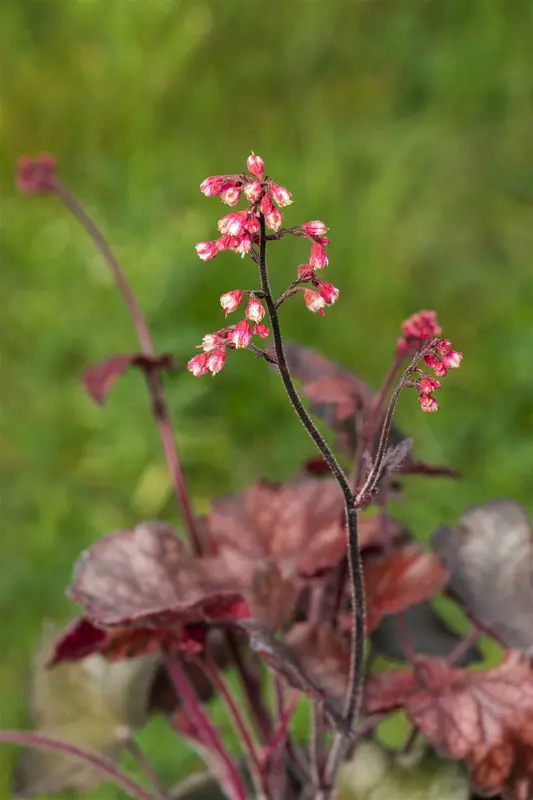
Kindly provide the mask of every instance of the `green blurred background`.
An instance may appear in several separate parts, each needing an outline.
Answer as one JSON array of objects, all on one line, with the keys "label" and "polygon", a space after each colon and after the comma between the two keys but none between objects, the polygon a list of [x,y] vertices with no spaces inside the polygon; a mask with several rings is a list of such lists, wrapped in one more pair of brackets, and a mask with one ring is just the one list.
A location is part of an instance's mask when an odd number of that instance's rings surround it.
[{"label": "green blurred background", "polygon": [[[206,175],[242,170],[251,149],[264,156],[269,174],[293,192],[294,204],[285,211],[289,225],[318,217],[331,226],[327,278],[341,290],[340,300],[324,319],[308,313],[301,302],[288,303],[282,316],[286,335],[343,363],[377,386],[387,368],[402,319],[420,308],[437,308],[445,334],[465,356],[462,367],[443,384],[440,414],[423,417],[413,396],[402,400],[401,424],[415,436],[417,455],[451,464],[463,473],[463,483],[410,479],[405,501],[394,510],[424,539],[438,522],[454,519],[466,505],[506,495],[533,507],[533,74],[531,48],[533,6],[529,0],[362,0],[272,0],[266,5],[253,0],[5,0],[0,9],[2,68],[1,172],[2,366],[0,653],[0,711],[2,728],[27,724],[25,692],[30,659],[44,616],[62,620],[75,610],[62,596],[76,554],[101,534],[145,517],[178,518],[140,377],[132,373],[118,384],[104,410],[94,407],[77,383],[82,368],[111,354],[136,350],[132,328],[104,266],[84,233],[53,198],[22,198],[13,191],[13,168],[19,153],[54,152],[62,175],[106,231],[149,318],[158,347],[186,363],[204,333],[221,326],[220,293],[256,283],[251,264],[227,253],[204,265],[193,251],[196,241],[214,238],[223,206],[200,195],[198,185]],[[235,353],[216,379],[177,375],[167,382],[181,452],[198,509],[206,510],[210,498],[262,475],[289,476],[313,447],[292,414],[274,374],[247,353]],[[304,243],[283,241],[271,249],[272,282],[281,291],[308,255]],[[179,757],[162,745],[158,732],[146,738],[159,766],[171,777],[181,769]],[[0,762],[0,795],[4,797],[13,751],[5,749]],[[115,790],[94,793],[97,798],[117,797]]]}]

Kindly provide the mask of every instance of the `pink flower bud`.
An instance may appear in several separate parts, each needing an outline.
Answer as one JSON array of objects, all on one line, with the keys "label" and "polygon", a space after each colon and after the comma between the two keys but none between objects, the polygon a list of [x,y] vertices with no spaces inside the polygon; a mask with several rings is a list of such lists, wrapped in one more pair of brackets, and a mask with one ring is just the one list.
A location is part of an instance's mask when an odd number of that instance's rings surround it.
[{"label": "pink flower bud", "polygon": [[200,186],[200,191],[207,197],[212,197],[221,193],[228,181],[227,176],[212,176],[205,179]]},{"label": "pink flower bud", "polygon": [[227,234],[223,234],[216,242],[218,251],[223,251],[231,248],[232,242],[232,237]]},{"label": "pink flower bud", "polygon": [[439,404],[430,394],[422,393],[419,394],[419,401],[421,408],[423,412],[436,412],[439,408]]},{"label": "pink flower bud", "polygon": [[230,212],[218,221],[218,228],[221,233],[234,237],[239,236],[243,233],[246,220],[246,211],[241,211],[239,212]]},{"label": "pink flower bud", "polygon": [[462,354],[452,349],[450,349],[447,354],[443,357],[442,361],[444,365],[447,369],[457,368],[460,366],[463,356]]},{"label": "pink flower bud", "polygon": [[447,340],[440,340],[436,342],[435,348],[439,356],[443,357],[447,355],[451,348],[451,341]]},{"label": "pink flower bud", "polygon": [[265,310],[260,300],[255,297],[251,296],[248,303],[245,313],[245,316],[251,321],[255,323],[259,323],[264,318],[265,314]]},{"label": "pink flower bud", "polygon": [[319,286],[319,292],[322,297],[325,301],[327,305],[333,305],[339,296],[339,290],[331,284],[325,283],[321,283]]},{"label": "pink flower bud", "polygon": [[263,159],[253,153],[248,157],[247,162],[247,168],[250,174],[257,178],[261,181],[264,179],[264,174],[265,168]]},{"label": "pink flower bud", "polygon": [[243,297],[243,292],[239,290],[233,290],[221,295],[220,300],[221,306],[224,311],[226,316],[236,310],[239,306],[242,301]]},{"label": "pink flower bud", "polygon": [[261,197],[262,191],[262,186],[261,182],[257,180],[253,180],[248,183],[244,186],[244,193],[247,199],[250,203],[254,203],[258,201]]},{"label": "pink flower bud", "polygon": [[230,336],[230,338],[236,348],[246,348],[251,342],[251,331],[249,321],[245,319],[240,322],[233,330]]},{"label": "pink flower bud", "polygon": [[435,311],[430,311],[424,310],[414,314],[402,323],[402,330],[405,337],[409,339],[416,339],[422,341],[426,341],[431,339],[440,334],[441,329],[437,321],[437,315]]},{"label": "pink flower bud", "polygon": [[219,247],[217,241],[208,241],[204,242],[201,242],[195,245],[197,253],[201,260],[206,261],[214,258],[219,251]]},{"label": "pink flower bud", "polygon": [[242,236],[234,236],[230,237],[230,241],[228,245],[228,249],[232,250],[232,251],[241,255],[242,257],[251,250],[252,242],[251,237],[245,232]]},{"label": "pink flower bud", "polygon": [[440,382],[424,374],[420,381],[419,388],[421,393],[429,395],[435,390],[439,389],[441,385]]},{"label": "pink flower bud", "polygon": [[283,217],[280,211],[276,208],[272,206],[272,210],[265,216],[265,220],[266,224],[271,230],[276,231],[280,228],[283,222]]},{"label": "pink flower bud", "polygon": [[270,335],[270,331],[268,327],[263,323],[259,323],[254,326],[252,332],[255,335],[259,335],[262,339],[266,338]]},{"label": "pink flower bud", "polygon": [[265,194],[261,199],[260,208],[262,214],[266,217],[273,210],[273,206],[271,198],[269,194]]},{"label": "pink flower bud", "polygon": [[206,353],[219,346],[222,340],[220,336],[216,332],[211,334],[207,334],[203,337],[202,344],[203,349]]},{"label": "pink flower bud", "polygon": [[43,153],[33,158],[23,156],[19,158],[17,166],[16,183],[18,190],[27,194],[49,194],[55,192],[56,163],[53,156],[48,154]]},{"label": "pink flower bud", "polygon": [[298,267],[297,274],[299,280],[308,280],[313,279],[315,275],[314,270],[309,264],[302,264]]},{"label": "pink flower bud", "polygon": [[286,206],[292,203],[292,196],[290,192],[284,187],[277,184],[271,181],[270,186],[271,191],[273,200],[281,207]]},{"label": "pink flower bud", "polygon": [[314,220],[306,223],[301,226],[302,230],[307,234],[313,236],[322,236],[328,229],[324,222],[318,220]]},{"label": "pink flower bud", "polygon": [[314,243],[311,248],[309,263],[315,269],[321,269],[329,263],[325,250],[323,246],[317,243]]},{"label": "pink flower bud", "polygon": [[210,371],[214,375],[221,371],[224,366],[226,358],[226,350],[223,348],[216,348],[208,354],[207,362],[207,366]]},{"label": "pink flower bud", "polygon": [[250,234],[254,234],[259,233],[260,229],[260,224],[259,219],[255,216],[249,216],[249,217],[246,223],[246,229]]},{"label": "pink flower bud", "polygon": [[235,206],[239,202],[241,191],[241,187],[230,187],[222,191],[220,195],[222,202],[230,206]]},{"label": "pink flower bud", "polygon": [[403,353],[409,349],[409,343],[404,337],[400,337],[397,341],[397,350],[401,353]]},{"label": "pink flower bud", "polygon": [[317,312],[324,316],[323,309],[327,303],[322,296],[317,292],[313,290],[307,289],[303,290],[304,297],[304,301],[308,309],[313,312]]},{"label": "pink flower bud", "polygon": [[190,359],[187,365],[187,369],[192,372],[194,376],[201,376],[206,374],[210,371],[207,365],[208,361],[208,355],[205,353],[201,353]]},{"label": "pink flower bud", "polygon": [[437,377],[444,377],[447,373],[447,367],[434,355],[430,353],[424,357],[424,361],[429,367],[433,369]]}]

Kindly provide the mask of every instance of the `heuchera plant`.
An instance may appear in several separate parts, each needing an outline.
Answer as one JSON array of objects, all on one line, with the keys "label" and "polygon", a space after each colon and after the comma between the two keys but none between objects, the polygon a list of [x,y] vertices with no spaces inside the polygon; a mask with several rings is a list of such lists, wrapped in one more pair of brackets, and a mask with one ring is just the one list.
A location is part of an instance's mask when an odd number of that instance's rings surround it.
[{"label": "heuchera plant", "polygon": [[[206,336],[187,366],[193,376],[217,375],[238,350],[248,350],[280,376],[290,403],[318,451],[291,480],[276,484],[261,480],[240,492],[215,500],[209,514],[200,520],[193,511],[163,389],[163,372],[179,368],[170,354],[157,354],[142,312],[104,236],[59,176],[51,156],[20,159],[17,183],[25,194],[55,194],[86,229],[111,271],[137,332],[140,352],[114,356],[86,370],[82,381],[93,400],[103,404],[116,379],[132,367],[143,373],[181,515],[185,538],[164,522],[141,521],[133,530],[113,531],[80,556],[68,594],[82,610],[58,639],[48,668],[97,653],[113,661],[158,651],[164,655],[164,674],[171,691],[152,710],[166,713],[172,730],[194,744],[230,798],[245,800],[251,784],[258,799],[334,797],[344,759],[393,711],[402,708],[413,726],[405,750],[419,737],[449,759],[465,762],[473,792],[513,800],[529,800],[533,795],[533,537],[527,514],[511,500],[492,503],[467,512],[456,527],[438,529],[433,538],[434,553],[424,552],[408,530],[386,510],[407,475],[457,477],[451,469],[419,462],[411,455],[411,441],[392,425],[399,394],[409,389],[425,413],[439,410],[435,395],[448,371],[459,366],[463,356],[443,337],[434,311],[419,311],[402,323],[391,366],[377,394],[358,377],[310,350],[284,341],[280,319],[284,304],[302,301],[310,311],[323,315],[339,298],[339,289],[325,280],[328,242],[326,223],[315,220],[285,228],[282,209],[293,202],[290,192],[266,175],[264,161],[252,152],[242,173],[207,177],[200,189],[233,208],[218,221],[219,238],[195,245],[199,258],[206,262],[227,249],[251,260],[250,289],[232,288],[219,298],[227,322]],[[0,740],[57,750],[89,762],[133,797],[148,800],[170,796],[145,766],[154,786],[149,791],[101,755],[37,732],[1,732]],[[245,757],[245,770],[232,758],[188,669],[192,663],[226,705]],[[272,292],[268,258],[272,244],[287,236],[300,237],[308,255],[279,295]],[[443,589],[462,604],[473,624],[464,640],[448,629],[428,602]],[[490,635],[503,647],[503,662],[489,669],[467,669],[465,665],[481,658],[475,642],[482,633]],[[291,722],[300,695],[309,700],[312,724],[306,741],[296,741]],[[376,653],[404,661],[402,669],[373,670]],[[223,674],[230,663],[240,676],[240,696],[235,696]],[[313,419],[322,420],[336,435],[335,448],[327,444]],[[309,403],[311,418],[294,384],[295,377]]]}]

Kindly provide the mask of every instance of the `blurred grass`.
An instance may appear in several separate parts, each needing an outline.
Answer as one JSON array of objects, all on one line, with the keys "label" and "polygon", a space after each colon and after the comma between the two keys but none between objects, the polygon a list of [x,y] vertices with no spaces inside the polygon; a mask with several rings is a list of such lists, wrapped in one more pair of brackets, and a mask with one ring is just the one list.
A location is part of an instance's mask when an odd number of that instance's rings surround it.
[{"label": "blurred grass", "polygon": [[[209,0],[106,3],[101,0],[8,0],[0,7],[0,49],[3,67],[0,146],[2,318],[1,497],[2,501],[0,710],[2,727],[25,724],[26,669],[44,617],[63,618],[74,610],[62,596],[75,556],[100,534],[144,516],[176,518],[156,434],[150,422],[141,379],[132,373],[117,385],[104,411],[94,408],[77,385],[81,368],[110,354],[136,349],[131,327],[103,265],[82,232],[53,199],[26,199],[13,193],[13,166],[19,153],[55,152],[63,175],[106,231],[145,309],[159,346],[185,363],[204,333],[220,326],[219,294],[251,283],[250,264],[228,253],[205,265],[196,258],[193,243],[214,237],[221,206],[200,196],[198,185],[206,175],[241,170],[251,148],[266,158],[268,172],[295,194],[286,221],[322,218],[331,226],[329,279],[341,289],[341,299],[325,319],[317,319],[296,302],[287,306],[283,321],[287,336],[316,347],[377,384],[386,370],[401,320],[419,307],[437,308],[445,333],[466,356],[462,368],[444,383],[441,412],[427,420],[410,397],[401,404],[401,422],[415,436],[418,455],[451,463],[465,475],[463,483],[411,481],[399,513],[424,539],[436,523],[453,518],[468,504],[508,495],[533,508],[533,285],[531,265],[533,246],[533,81],[529,31],[533,26],[533,7],[529,0],[365,1],[272,0],[268,3]],[[288,476],[312,450],[272,373],[245,353],[238,353],[214,381],[179,374],[167,381],[182,456],[199,510],[214,495],[249,482],[252,476]],[[297,241],[281,243],[270,251],[273,285],[284,289],[308,251]],[[174,775],[181,765],[157,726],[147,746]],[[12,751],[4,750],[0,762],[0,794],[6,794]],[[94,798],[116,797],[103,789]]]}]

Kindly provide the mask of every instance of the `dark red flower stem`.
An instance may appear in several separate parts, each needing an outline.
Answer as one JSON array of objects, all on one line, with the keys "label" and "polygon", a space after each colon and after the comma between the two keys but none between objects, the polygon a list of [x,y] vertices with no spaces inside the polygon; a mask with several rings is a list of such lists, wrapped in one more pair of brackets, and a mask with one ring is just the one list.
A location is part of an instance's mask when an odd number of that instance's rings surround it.
[{"label": "dark red flower stem", "polygon": [[246,722],[225,681],[215,665],[208,659],[195,659],[194,663],[201,669],[217,691],[224,702],[233,721],[240,740],[243,751],[247,757],[247,764],[255,788],[259,796],[264,790],[262,770],[257,750]]},{"label": "dark red flower stem", "polygon": [[284,349],[278,313],[269,282],[266,253],[267,247],[266,228],[264,216],[260,214],[260,247],[259,270],[262,290],[270,319],[279,373],[290,401],[297,415],[331,470],[339,485],[344,497],[347,528],[347,543],[349,572],[352,600],[353,627],[352,632],[350,680],[345,707],[345,717],[350,726],[355,726],[360,712],[362,699],[364,676],[365,599],[362,565],[358,539],[358,513],[354,503],[354,496],[344,471],[307,412],[297,392],[291,377]]},{"label": "dark red flower stem", "polygon": [[358,491],[356,497],[357,506],[363,507],[368,503],[367,499],[374,496],[383,475],[383,468],[384,458],[387,450],[392,422],[401,391],[409,385],[409,380],[415,371],[420,360],[433,349],[436,340],[434,339],[418,348],[410,363],[403,373],[390,398],[381,429],[377,451],[372,466],[363,486]]},{"label": "dark red flower stem", "polygon": [[364,467],[364,455],[366,451],[372,448],[372,443],[383,415],[388,394],[397,375],[399,369],[404,359],[404,355],[397,349],[393,361],[378,393],[375,397],[369,410],[363,421],[357,445],[353,468],[352,483],[355,492],[361,481]]},{"label": "dark red flower stem", "polygon": [[246,790],[241,776],[225,746],[217,730],[204,710],[193,686],[178,661],[172,658],[168,658],[166,664],[169,675],[174,684],[178,696],[182,698],[184,711],[190,716],[194,726],[198,729],[205,746],[214,753],[223,762],[227,779],[227,787],[231,792],[230,797],[235,800],[246,800]]},{"label": "dark red flower stem", "polygon": [[[86,212],[76,197],[59,179],[55,177],[54,182],[55,191],[66,207],[86,230],[110,271],[130,314],[138,338],[141,351],[144,355],[151,357],[155,356],[155,350],[145,317],[125,276],[125,272],[116,258],[103,234]],[[161,377],[153,370],[146,373],[147,384],[151,399],[153,413],[157,423],[164,452],[173,486],[191,544],[195,553],[201,553],[202,546],[191,504],[177,445],[173,434],[169,411],[164,392]]]},{"label": "dark red flower stem", "polygon": [[5,730],[0,732],[0,742],[17,744],[25,746],[51,750],[66,756],[74,757],[96,769],[122,789],[131,797],[137,800],[165,800],[162,795],[149,792],[109,759],[94,751],[69,743],[48,735],[24,731]]},{"label": "dark red flower stem", "polygon": [[447,665],[451,666],[457,662],[477,641],[481,634],[478,628],[474,626],[469,632],[457,645],[446,658]]}]

